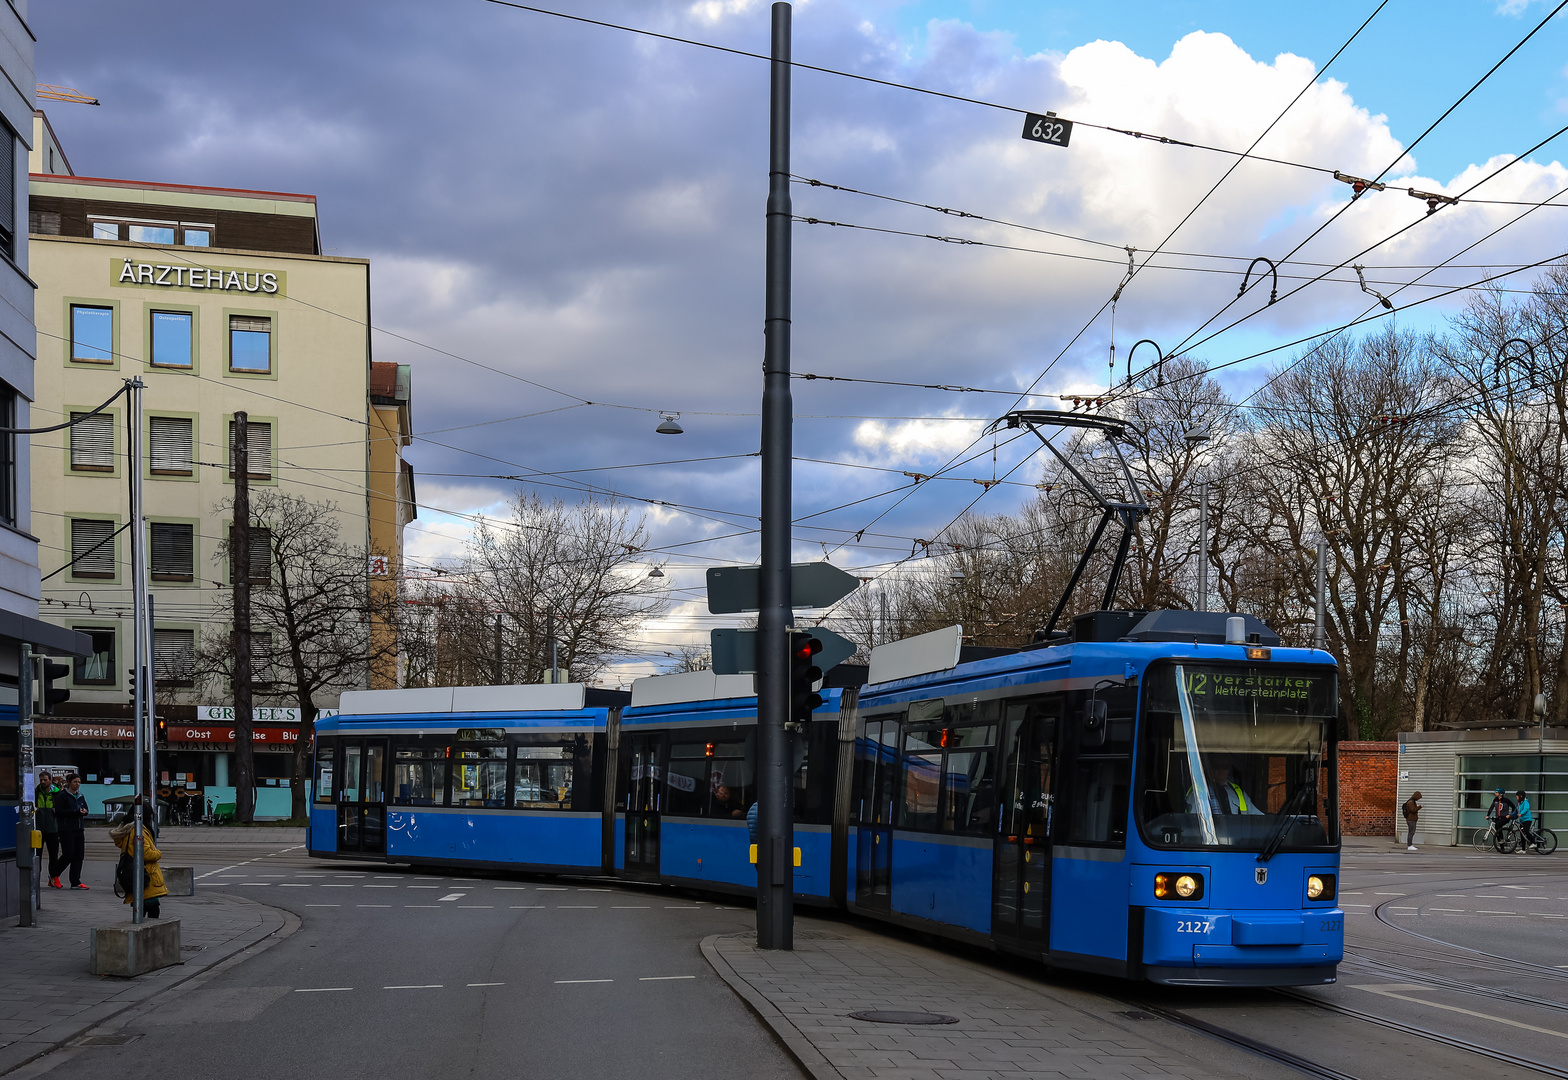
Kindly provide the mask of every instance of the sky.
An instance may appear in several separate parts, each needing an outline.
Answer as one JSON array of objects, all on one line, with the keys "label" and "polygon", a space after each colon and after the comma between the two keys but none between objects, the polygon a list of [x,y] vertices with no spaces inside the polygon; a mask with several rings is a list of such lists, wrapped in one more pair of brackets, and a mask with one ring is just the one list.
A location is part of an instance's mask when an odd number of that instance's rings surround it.
[{"label": "sky", "polygon": [[[1006,106],[965,103],[802,69],[794,73],[793,172],[870,195],[796,183],[795,214],[874,229],[800,223],[794,227],[793,369],[799,373],[1025,392],[1039,408],[1124,378],[1127,346],[1144,338],[1220,365],[1226,388],[1244,398],[1313,336],[1377,307],[1346,268],[1309,280],[1345,260],[1365,263],[1370,286],[1402,303],[1568,251],[1568,210],[1461,202],[1432,215],[1403,189],[1460,193],[1568,124],[1568,20],[1555,17],[1462,104],[1442,114],[1552,10],[1528,0],[1362,1],[1291,5],[1230,2],[1043,3],[1036,0],[805,0],[794,6],[796,60]],[[477,0],[273,0],[262,20],[244,6],[162,0],[31,5],[39,81],[78,86],[102,107],[50,103],[49,118],[78,174],[316,194],[325,253],[371,259],[375,358],[412,365],[419,517],[406,534],[413,567],[450,563],[477,514],[494,514],[518,487],[569,500],[613,493],[649,522],[648,562],[670,575],[672,611],[649,625],[626,672],[645,672],[713,625],[700,604],[705,566],[754,562],[767,160],[767,63]],[[1015,397],[823,380],[794,382],[796,481],[796,559],[823,558],[870,578],[898,563],[964,511],[1008,512],[1034,496],[1039,464],[1023,442],[997,446],[982,431]],[[753,52],[768,51],[768,5],[754,0],[545,0],[537,6]],[[1568,187],[1562,144],[1550,141],[1475,190],[1471,198],[1536,203]],[[1279,304],[1235,296],[1247,259],[1283,256],[1321,225],[1282,273]],[[1066,149],[1025,141],[1018,109],[1053,112],[1079,123]],[[1109,372],[1110,309],[1131,245],[1142,262],[1180,224],[1166,251],[1126,287],[1115,307],[1116,373]],[[1438,328],[1464,294],[1391,315],[1400,328]],[[1255,149],[1286,164],[1236,158],[1089,126],[1123,128],[1224,149]],[[1354,202],[1331,170],[1389,183]],[[1499,227],[1496,236],[1409,286],[1429,269]],[[679,413],[683,436],[656,434],[662,413]],[[1376,16],[1325,73],[1323,67],[1376,8]],[[917,486],[904,472],[944,473]]]}]

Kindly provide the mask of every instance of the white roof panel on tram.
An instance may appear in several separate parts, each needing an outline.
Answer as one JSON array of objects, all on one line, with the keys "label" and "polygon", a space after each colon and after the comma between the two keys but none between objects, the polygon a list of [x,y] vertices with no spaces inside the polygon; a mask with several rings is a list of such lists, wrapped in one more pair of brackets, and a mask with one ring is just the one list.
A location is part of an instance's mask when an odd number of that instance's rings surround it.
[{"label": "white roof panel on tram", "polygon": [[648,677],[636,680],[632,684],[632,707],[660,705],[755,696],[756,692],[753,675],[720,675],[709,669],[700,671]]},{"label": "white roof panel on tram", "polygon": [[958,625],[877,646],[871,650],[868,683],[874,685],[950,669],[958,665],[964,629]]},{"label": "white roof panel on tram", "polygon": [[578,711],[584,708],[585,686],[580,683],[422,688],[343,692],[339,712],[344,715],[372,715],[445,713]]}]

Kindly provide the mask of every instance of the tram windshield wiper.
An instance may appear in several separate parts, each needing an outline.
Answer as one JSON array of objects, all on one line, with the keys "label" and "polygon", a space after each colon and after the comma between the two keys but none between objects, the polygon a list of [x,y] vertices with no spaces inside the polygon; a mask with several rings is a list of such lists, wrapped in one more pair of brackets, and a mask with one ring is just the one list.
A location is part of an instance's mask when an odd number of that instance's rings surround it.
[{"label": "tram windshield wiper", "polygon": [[1257,861],[1265,863],[1269,861],[1282,845],[1285,835],[1309,792],[1315,796],[1316,790],[1317,762],[1315,757],[1308,755],[1305,765],[1314,779],[1311,784],[1304,784],[1295,791],[1280,812],[1280,816],[1273,832],[1257,857]]}]

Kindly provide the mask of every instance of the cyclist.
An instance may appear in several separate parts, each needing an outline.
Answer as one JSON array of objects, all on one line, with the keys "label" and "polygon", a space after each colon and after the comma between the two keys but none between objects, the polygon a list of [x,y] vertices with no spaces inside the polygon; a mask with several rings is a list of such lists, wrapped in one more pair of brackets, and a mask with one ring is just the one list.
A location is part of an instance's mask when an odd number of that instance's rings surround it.
[{"label": "cyclist", "polygon": [[1533,826],[1533,812],[1526,794],[1522,789],[1516,792],[1517,804],[1517,811],[1520,823],[1521,841],[1518,851],[1523,854],[1528,846],[1534,846],[1539,844],[1539,837],[1535,834]]},{"label": "cyclist", "polygon": [[1514,803],[1504,794],[1503,788],[1499,787],[1494,790],[1494,797],[1485,816],[1493,825],[1496,838],[1494,846],[1504,838],[1507,826],[1518,816]]}]

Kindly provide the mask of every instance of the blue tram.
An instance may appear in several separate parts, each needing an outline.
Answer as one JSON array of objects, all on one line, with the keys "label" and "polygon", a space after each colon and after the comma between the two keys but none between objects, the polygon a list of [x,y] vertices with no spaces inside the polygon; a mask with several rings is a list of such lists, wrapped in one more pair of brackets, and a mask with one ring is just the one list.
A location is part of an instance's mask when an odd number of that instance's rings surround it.
[{"label": "blue tram", "polygon": [[[791,738],[797,902],[826,905],[1074,969],[1181,985],[1307,985],[1332,982],[1343,951],[1343,914],[1337,904],[1336,666],[1327,652],[1286,647],[1256,618],[1181,611],[1099,611],[1077,618],[1072,634],[1019,650],[963,650],[958,626],[874,649],[867,685],[830,688],[812,722]],[[372,692],[344,695],[344,714],[319,724],[311,852],[395,861],[591,873],[746,894],[755,888],[747,814],[755,800],[756,707],[751,678],[708,671],[638,680],[625,709],[588,703],[581,687],[551,686]]]},{"label": "blue tram", "polygon": [[607,816],[608,728],[611,716],[630,695],[571,684],[344,692],[339,715],[317,720],[309,854],[430,865],[484,866],[594,874],[607,869],[612,835]]}]

